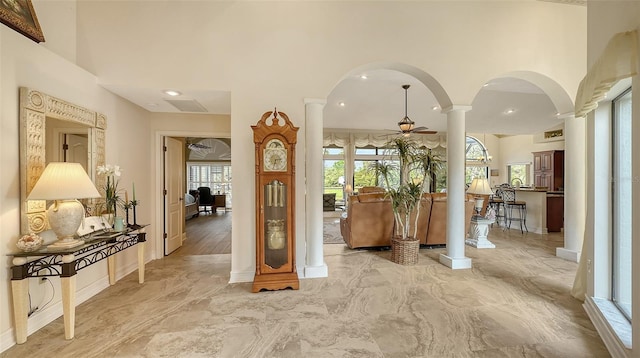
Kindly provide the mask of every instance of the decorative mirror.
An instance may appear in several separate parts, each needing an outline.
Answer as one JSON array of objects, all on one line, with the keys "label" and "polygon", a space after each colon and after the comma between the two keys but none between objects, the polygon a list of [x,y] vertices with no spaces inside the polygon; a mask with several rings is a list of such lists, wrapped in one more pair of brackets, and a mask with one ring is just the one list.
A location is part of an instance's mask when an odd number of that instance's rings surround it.
[{"label": "decorative mirror", "polygon": [[21,186],[21,230],[22,234],[42,232],[47,229],[46,210],[46,201],[40,200],[26,200],[47,164],[47,158],[57,158],[46,151],[58,150],[46,144],[47,138],[57,138],[61,135],[66,135],[61,128],[67,127],[72,128],[68,134],[84,137],[86,132],[86,145],[87,151],[85,167],[90,177],[99,189],[103,186],[104,178],[96,178],[96,167],[105,164],[105,144],[106,116],[96,112],[29,88],[20,87],[20,164]]}]

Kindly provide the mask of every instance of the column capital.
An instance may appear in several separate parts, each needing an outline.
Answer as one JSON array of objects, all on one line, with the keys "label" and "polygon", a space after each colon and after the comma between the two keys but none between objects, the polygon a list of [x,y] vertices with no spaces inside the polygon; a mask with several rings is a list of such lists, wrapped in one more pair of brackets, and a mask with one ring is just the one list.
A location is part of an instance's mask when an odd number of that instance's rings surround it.
[{"label": "column capital", "polygon": [[310,104],[319,104],[323,106],[327,103],[326,99],[320,98],[304,98],[304,103],[305,105]]},{"label": "column capital", "polygon": [[472,108],[472,106],[468,105],[457,105],[453,104],[453,105],[443,108],[442,107],[441,113],[445,114],[452,111],[461,111],[466,112],[471,110]]}]

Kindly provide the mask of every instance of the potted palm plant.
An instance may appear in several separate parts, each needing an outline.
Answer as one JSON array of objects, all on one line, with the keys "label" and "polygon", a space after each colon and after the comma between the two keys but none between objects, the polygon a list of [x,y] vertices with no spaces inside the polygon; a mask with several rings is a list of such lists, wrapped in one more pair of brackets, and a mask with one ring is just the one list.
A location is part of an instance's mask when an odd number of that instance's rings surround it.
[{"label": "potted palm plant", "polygon": [[[441,158],[435,155],[429,150],[420,146],[409,137],[402,136],[392,139],[387,143],[387,147],[394,160],[380,162],[376,164],[376,169],[379,175],[384,179],[387,189],[387,194],[391,201],[395,224],[394,236],[391,240],[392,246],[391,261],[401,264],[410,265],[417,263],[419,245],[419,240],[417,236],[417,226],[420,213],[420,202],[423,192],[427,191],[435,172],[441,168],[443,162]],[[394,173],[399,173],[399,184],[395,187],[391,184]]]}]

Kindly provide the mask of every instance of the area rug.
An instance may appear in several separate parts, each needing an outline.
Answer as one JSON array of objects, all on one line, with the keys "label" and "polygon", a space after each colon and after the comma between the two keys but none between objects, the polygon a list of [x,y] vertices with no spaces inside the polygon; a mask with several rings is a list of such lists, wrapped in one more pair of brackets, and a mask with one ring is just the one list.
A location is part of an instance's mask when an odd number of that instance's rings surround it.
[{"label": "area rug", "polygon": [[340,218],[323,218],[323,240],[324,244],[345,244],[345,243],[340,233],[340,227],[339,229],[340,222]]}]

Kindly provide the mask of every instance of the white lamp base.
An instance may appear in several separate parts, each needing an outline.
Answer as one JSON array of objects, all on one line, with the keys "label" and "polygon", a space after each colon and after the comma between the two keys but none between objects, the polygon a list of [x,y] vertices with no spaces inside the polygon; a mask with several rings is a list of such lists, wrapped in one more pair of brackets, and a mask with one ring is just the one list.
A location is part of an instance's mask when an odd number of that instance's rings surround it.
[{"label": "white lamp base", "polygon": [[80,245],[85,241],[74,239],[75,236],[84,216],[84,206],[78,201],[74,199],[72,200],[57,200],[47,209],[47,218],[51,228],[58,238],[58,241],[48,246],[51,248],[68,248]]},{"label": "white lamp base", "polygon": [[79,246],[85,243],[85,241],[77,239],[65,239],[63,240],[59,240],[49,245],[48,244],[48,248],[53,249],[64,249]]}]

